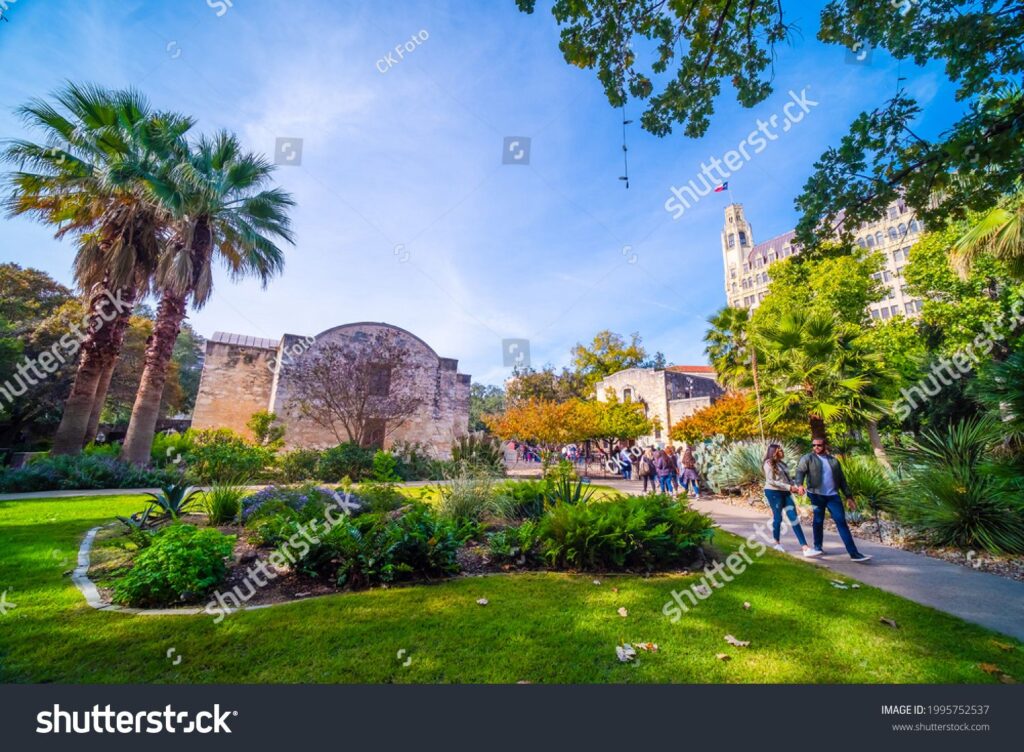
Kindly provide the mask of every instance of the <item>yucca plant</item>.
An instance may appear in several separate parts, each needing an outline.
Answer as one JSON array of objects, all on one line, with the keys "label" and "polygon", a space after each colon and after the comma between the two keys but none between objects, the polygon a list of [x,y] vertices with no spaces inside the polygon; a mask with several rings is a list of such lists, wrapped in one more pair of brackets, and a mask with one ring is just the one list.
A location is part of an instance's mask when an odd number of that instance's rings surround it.
[{"label": "yucca plant", "polygon": [[975,418],[950,425],[945,432],[926,431],[899,453],[906,467],[907,479],[900,487],[897,510],[900,518],[934,545],[983,548],[996,553],[1024,553],[1024,505],[1012,484],[991,471],[991,449],[998,443],[999,435],[991,418]]},{"label": "yucca plant", "polygon": [[[707,481],[714,491],[731,490],[747,491],[763,485],[764,481],[763,461],[767,447],[759,442],[749,441],[731,443],[723,452],[719,460],[711,469],[707,477]],[[781,444],[785,452],[788,466],[794,474],[799,454],[790,444]],[[770,439],[768,443],[781,443]]]},{"label": "yucca plant", "polygon": [[188,509],[201,493],[200,489],[195,489],[181,481],[161,488],[156,494],[152,493],[147,494],[154,501],[154,506],[171,519],[176,520]]}]

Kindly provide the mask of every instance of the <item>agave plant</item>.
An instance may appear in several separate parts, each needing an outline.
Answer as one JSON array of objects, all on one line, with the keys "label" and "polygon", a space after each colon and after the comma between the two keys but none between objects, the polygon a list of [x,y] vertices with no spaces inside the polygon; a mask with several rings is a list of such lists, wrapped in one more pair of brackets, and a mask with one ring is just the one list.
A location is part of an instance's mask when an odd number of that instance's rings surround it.
[{"label": "agave plant", "polygon": [[505,463],[504,452],[500,441],[494,437],[482,432],[473,432],[460,437],[452,444],[451,449],[452,458],[457,464],[488,469],[504,474]]},{"label": "agave plant", "polygon": [[118,515],[117,519],[126,527],[126,536],[140,548],[146,548],[151,542],[151,534],[150,529],[156,521],[150,517],[154,507],[151,505],[141,512],[137,512],[127,517]]},{"label": "agave plant", "polygon": [[578,480],[574,483],[570,478],[563,478],[556,481],[550,481],[545,496],[546,503],[552,506],[561,504],[566,505],[572,505],[587,504],[595,494],[595,489]]},{"label": "agave plant", "polygon": [[[763,462],[767,446],[755,441],[742,441],[731,444],[723,452],[720,460],[711,469],[707,476],[708,484],[717,492],[724,490],[737,490],[744,491],[763,484],[764,480]],[[778,443],[782,446],[789,461],[790,468],[795,471],[795,462],[798,454],[792,446],[776,440],[769,440],[769,443]]]},{"label": "agave plant", "polygon": [[147,494],[154,500],[153,506],[160,510],[164,515],[174,520],[178,519],[198,497],[202,492],[187,485],[183,482],[177,482],[162,488],[155,494],[151,493]]}]

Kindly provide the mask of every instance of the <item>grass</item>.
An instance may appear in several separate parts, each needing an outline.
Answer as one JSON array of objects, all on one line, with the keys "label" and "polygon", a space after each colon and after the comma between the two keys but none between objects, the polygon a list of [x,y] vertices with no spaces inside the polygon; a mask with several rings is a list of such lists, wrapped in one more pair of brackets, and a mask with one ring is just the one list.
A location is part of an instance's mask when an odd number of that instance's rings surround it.
[{"label": "grass", "polygon": [[[68,578],[84,530],[142,508],[142,497],[115,496],[0,502],[0,589],[16,607],[0,617],[0,682],[66,683],[493,682],[886,683],[982,683],[998,681],[991,667],[1016,680],[1024,680],[1024,649],[1016,641],[870,587],[838,591],[828,583],[835,575],[770,552],[673,625],[660,612],[672,589],[689,586],[694,576],[603,576],[597,586],[592,575],[536,573],[460,579],[439,584],[343,594],[234,615],[215,625],[209,616],[146,617],[94,611]],[[635,664],[619,664],[613,648],[622,641],[655,641],[661,648],[657,654],[641,653]],[[735,548],[740,539],[719,533],[714,542],[725,553]],[[726,633],[752,642],[749,648],[732,648],[722,640]],[[183,660],[176,666],[166,655],[172,647]],[[899,630],[879,623],[883,616],[897,621]],[[716,653],[729,653],[731,661],[716,660]],[[618,616],[619,607],[628,608],[628,618]]]}]

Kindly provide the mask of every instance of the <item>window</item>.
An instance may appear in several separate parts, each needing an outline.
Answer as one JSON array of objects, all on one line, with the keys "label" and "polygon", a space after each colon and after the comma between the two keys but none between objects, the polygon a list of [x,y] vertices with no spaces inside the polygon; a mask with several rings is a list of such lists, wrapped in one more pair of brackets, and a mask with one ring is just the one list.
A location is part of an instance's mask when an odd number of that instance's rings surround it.
[{"label": "window", "polygon": [[874,319],[878,319],[880,318],[880,314],[878,310],[877,309],[873,309],[872,311],[871,309],[871,317]]},{"label": "window", "polygon": [[881,309],[881,317],[883,320],[887,320],[891,317],[891,313],[888,307]]},{"label": "window", "polygon": [[893,258],[894,262],[898,262],[906,260],[907,256],[906,253],[906,249],[896,249],[893,253]]},{"label": "window", "polygon": [[875,233],[875,237],[876,245],[880,246],[884,244],[885,240],[884,239],[883,232],[879,231]]},{"label": "window", "polygon": [[739,242],[741,247],[747,245],[746,235],[744,231],[739,231]]},{"label": "window", "polygon": [[899,315],[899,306],[897,305],[892,305],[890,308],[891,312],[893,316]]},{"label": "window", "polygon": [[887,231],[888,237],[891,241],[895,241],[899,239],[897,233],[896,228],[890,226]]},{"label": "window", "polygon": [[862,248],[866,248],[868,246],[867,245],[863,237],[859,237],[856,241],[858,245]]},{"label": "window", "polygon": [[895,275],[897,277],[902,277],[903,270],[904,268],[903,266],[899,266],[896,270]]},{"label": "window", "polygon": [[906,223],[900,223],[899,228],[899,233],[900,237],[906,237],[908,230]]},{"label": "window", "polygon": [[920,231],[921,227],[916,219],[913,219],[909,224],[909,232],[916,233]]},{"label": "window", "polygon": [[916,312],[916,307],[915,309],[914,301],[905,303],[905,312],[908,314],[912,314]]},{"label": "window", "polygon": [[743,264],[743,271],[746,272],[750,271],[750,267],[749,263],[745,262]]},{"label": "window", "polygon": [[883,281],[887,283],[891,280],[892,275],[891,274],[887,269],[882,272],[883,276]]},{"label": "window", "polygon": [[631,402],[633,397],[633,392],[631,388],[624,388],[622,394],[622,398],[624,402]]},{"label": "window", "polygon": [[899,211],[897,207],[891,206],[888,209],[888,215],[890,219],[895,219],[899,216]]},{"label": "window", "polygon": [[875,246],[875,242],[873,236],[869,235],[866,238],[866,244],[868,248],[872,248]]},{"label": "window", "polygon": [[369,373],[368,384],[368,393],[372,396],[388,396],[390,389],[390,382],[391,376],[390,369],[385,366],[379,365],[373,365]]},{"label": "window", "polygon": [[735,237],[733,233],[729,233],[728,236],[728,246],[730,249],[735,247]]}]

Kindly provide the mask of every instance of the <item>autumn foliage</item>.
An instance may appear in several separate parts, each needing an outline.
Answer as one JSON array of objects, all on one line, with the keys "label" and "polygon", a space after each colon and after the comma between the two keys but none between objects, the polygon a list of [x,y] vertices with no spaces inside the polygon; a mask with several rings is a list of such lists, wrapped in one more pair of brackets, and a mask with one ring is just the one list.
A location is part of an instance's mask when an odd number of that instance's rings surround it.
[{"label": "autumn foliage", "polygon": [[[696,442],[721,434],[729,441],[748,439],[759,437],[760,433],[754,395],[748,392],[729,392],[711,405],[676,423],[670,428],[670,438],[675,441]],[[804,422],[790,421],[782,421],[773,425],[765,423],[764,430],[774,438],[786,439],[804,437],[807,432]]]}]

